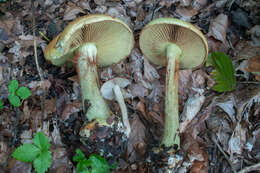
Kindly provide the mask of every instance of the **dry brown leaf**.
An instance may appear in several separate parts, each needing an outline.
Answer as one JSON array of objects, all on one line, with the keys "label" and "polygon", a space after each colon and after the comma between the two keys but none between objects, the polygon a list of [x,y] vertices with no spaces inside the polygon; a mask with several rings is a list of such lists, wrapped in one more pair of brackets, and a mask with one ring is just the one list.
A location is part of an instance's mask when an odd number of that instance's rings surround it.
[{"label": "dry brown leaf", "polygon": [[131,127],[132,131],[131,131],[127,148],[127,160],[131,162],[135,161],[146,152],[146,142],[145,127],[138,117],[138,115],[133,115],[134,118],[133,119],[131,122]]},{"label": "dry brown leaf", "polygon": [[81,110],[80,106],[81,108],[81,103],[80,103],[76,101],[75,102],[68,104],[67,103],[63,111],[61,116],[63,120],[67,120],[71,114],[75,113],[80,111]]},{"label": "dry brown leaf", "polygon": [[85,14],[84,10],[77,6],[72,3],[69,2],[64,13],[64,15],[63,20],[67,21],[68,20],[72,20],[76,18],[77,16],[77,14],[81,13]]},{"label": "dry brown leaf", "polygon": [[254,74],[256,79],[259,81],[260,81],[260,55],[253,57],[249,59],[248,60],[248,66],[245,70],[248,72],[250,72]]},{"label": "dry brown leaf", "polygon": [[179,18],[185,21],[190,22],[192,17],[196,15],[197,13],[198,15],[198,11],[196,9],[186,8],[178,8],[175,12],[178,17],[181,17]]},{"label": "dry brown leaf", "polygon": [[195,10],[200,10],[206,6],[208,2],[208,0],[193,0],[193,1],[191,5]]},{"label": "dry brown leaf", "polygon": [[160,77],[157,71],[149,62],[145,57],[144,59],[144,78],[151,82],[155,80],[155,79],[159,79]]},{"label": "dry brown leaf", "polygon": [[193,138],[192,137],[190,134],[186,133],[183,136],[183,145],[182,147],[185,153],[186,153],[190,163],[191,163],[191,166],[190,171],[194,173],[204,173],[208,172],[209,165],[208,156],[208,155],[206,151],[206,147],[204,143]]},{"label": "dry brown leaf", "polygon": [[212,20],[210,24],[208,36],[211,36],[218,40],[222,41],[222,43],[226,43],[226,32],[228,25],[228,16],[224,14],[219,14],[216,18]]}]

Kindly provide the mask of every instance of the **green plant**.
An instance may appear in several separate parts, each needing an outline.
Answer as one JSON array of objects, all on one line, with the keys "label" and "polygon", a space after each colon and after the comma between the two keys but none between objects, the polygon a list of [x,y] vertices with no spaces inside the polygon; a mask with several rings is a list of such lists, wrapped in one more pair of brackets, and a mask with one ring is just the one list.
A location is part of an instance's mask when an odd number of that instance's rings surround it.
[{"label": "green plant", "polygon": [[221,52],[212,52],[214,53],[209,54],[207,62],[208,65],[212,65],[214,68],[213,75],[216,82],[212,89],[218,92],[222,92],[231,91],[235,89],[236,85],[235,71],[233,67],[231,59],[225,54]]},{"label": "green plant", "polygon": [[15,107],[19,107],[21,104],[20,98],[21,99],[26,99],[31,95],[31,91],[26,87],[23,87],[25,86],[19,88],[19,84],[17,80],[13,80],[9,83],[8,88],[9,94],[8,99],[11,104]]},{"label": "green plant", "polygon": [[79,149],[77,149],[76,152],[75,156],[73,157],[73,161],[77,162],[77,166],[76,169],[77,173],[107,173],[109,172],[116,167],[116,164],[115,164],[112,166],[110,166],[104,158],[98,155],[94,154],[90,155],[89,159],[86,159],[86,158],[83,152]]},{"label": "green plant", "polygon": [[3,108],[3,102],[4,101],[0,100],[0,110],[4,109]]},{"label": "green plant", "polygon": [[40,132],[36,133],[33,139],[33,144],[24,144],[16,149],[13,153],[12,155],[14,158],[23,162],[33,162],[33,166],[37,173],[45,173],[50,166],[51,164],[51,160],[52,158],[50,150],[49,151],[50,146],[49,139],[45,136],[43,132]]}]

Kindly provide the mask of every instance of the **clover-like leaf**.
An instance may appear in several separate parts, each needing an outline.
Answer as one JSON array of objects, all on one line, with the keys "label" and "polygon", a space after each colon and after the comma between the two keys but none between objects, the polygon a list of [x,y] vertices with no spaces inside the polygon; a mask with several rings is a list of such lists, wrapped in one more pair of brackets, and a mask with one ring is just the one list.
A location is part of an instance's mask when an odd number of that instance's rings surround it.
[{"label": "clover-like leaf", "polygon": [[38,147],[43,151],[44,151],[49,149],[50,145],[49,139],[45,136],[43,132],[37,132],[33,139],[34,144]]},{"label": "clover-like leaf", "polygon": [[21,103],[20,102],[20,98],[18,96],[14,95],[9,95],[8,98],[9,101],[13,106],[18,107],[19,107]]},{"label": "clover-like leaf", "polygon": [[48,169],[50,167],[52,158],[51,153],[49,150],[45,150],[47,151],[43,151],[33,162],[33,166],[37,173],[45,173]]},{"label": "clover-like leaf", "polygon": [[25,144],[19,147],[14,151],[12,155],[15,159],[25,162],[31,162],[41,153],[40,149],[32,144]]},{"label": "clover-like leaf", "polygon": [[9,84],[8,86],[8,90],[10,94],[10,95],[14,95],[17,89],[18,89],[18,85],[19,85],[17,80],[12,80]]},{"label": "clover-like leaf", "polygon": [[17,95],[23,99],[26,99],[31,96],[31,91],[26,87],[20,87],[16,92]]}]

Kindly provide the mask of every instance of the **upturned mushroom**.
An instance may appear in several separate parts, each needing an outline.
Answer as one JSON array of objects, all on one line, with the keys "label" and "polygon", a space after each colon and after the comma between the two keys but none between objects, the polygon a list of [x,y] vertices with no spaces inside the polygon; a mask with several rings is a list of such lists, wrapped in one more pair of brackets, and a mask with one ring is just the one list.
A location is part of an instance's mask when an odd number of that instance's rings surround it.
[{"label": "upturned mushroom", "polygon": [[115,97],[117,101],[121,110],[122,117],[122,121],[125,128],[125,133],[128,138],[132,130],[131,129],[130,124],[128,118],[127,108],[125,103],[124,100],[125,94],[123,95],[121,91],[121,87],[122,89],[125,87],[131,84],[131,83],[128,79],[122,78],[117,77],[110,80],[109,80],[102,85],[101,89],[101,93],[104,98],[109,100],[113,100]]},{"label": "upturned mushroom", "polygon": [[208,47],[206,39],[200,30],[191,24],[178,19],[170,18],[160,18],[152,21],[145,26],[142,30],[140,35],[139,44],[143,54],[149,60],[155,65],[166,66],[166,79],[165,106],[165,124],[163,136],[161,144],[167,147],[173,147],[177,149],[180,147],[179,126],[178,97],[178,73],[179,69],[196,69],[200,67],[204,62],[207,56],[208,52]]},{"label": "upturned mushroom", "polygon": [[111,113],[108,107],[100,93],[99,86],[99,79],[97,67],[104,67],[118,63],[129,55],[134,45],[134,38],[131,30],[123,21],[107,15],[87,15],[89,16],[84,16],[77,19],[68,24],[66,28],[48,44],[44,53],[45,58],[53,64],[57,66],[61,66],[67,61],[71,61],[76,63],[76,67],[79,78],[82,98],[83,108],[89,121],[93,121],[100,124],[106,125],[106,121]]}]

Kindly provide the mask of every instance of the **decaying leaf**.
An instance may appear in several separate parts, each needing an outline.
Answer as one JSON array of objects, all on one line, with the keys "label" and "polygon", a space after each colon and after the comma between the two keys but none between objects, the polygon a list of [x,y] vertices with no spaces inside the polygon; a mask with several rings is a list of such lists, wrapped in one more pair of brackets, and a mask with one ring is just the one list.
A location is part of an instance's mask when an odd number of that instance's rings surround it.
[{"label": "decaying leaf", "polygon": [[226,33],[228,25],[228,16],[224,14],[220,14],[213,20],[212,20],[210,24],[208,36],[211,36],[218,40],[222,41],[222,43],[225,43],[226,41]]}]

